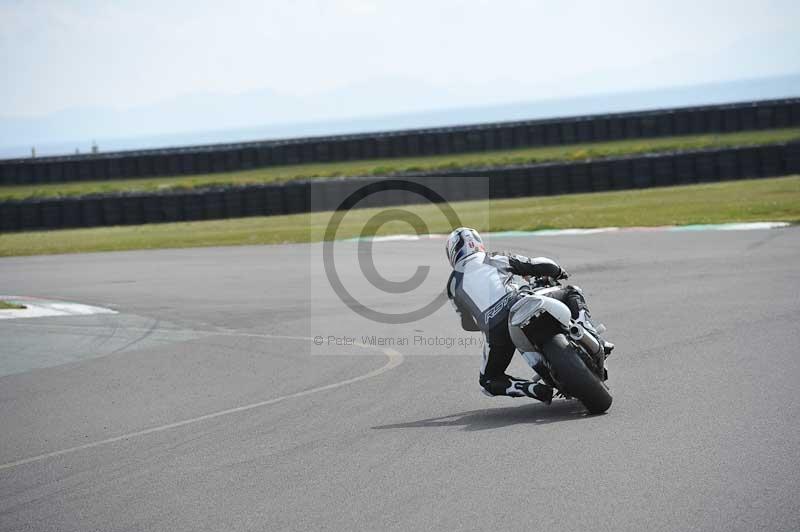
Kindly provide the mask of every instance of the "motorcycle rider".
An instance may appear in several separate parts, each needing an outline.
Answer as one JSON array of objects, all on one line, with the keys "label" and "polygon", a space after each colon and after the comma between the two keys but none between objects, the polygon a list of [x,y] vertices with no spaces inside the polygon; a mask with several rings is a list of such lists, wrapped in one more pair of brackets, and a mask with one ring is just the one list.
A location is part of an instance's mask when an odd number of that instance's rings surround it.
[{"label": "motorcycle rider", "polygon": [[[487,253],[479,233],[472,228],[460,227],[451,232],[447,240],[446,251],[448,259],[453,270],[447,283],[447,294],[460,318],[463,330],[483,331],[485,338],[479,381],[485,394],[492,396],[503,395],[514,397],[528,396],[549,404],[553,395],[553,388],[543,383],[536,374],[532,380],[517,379],[505,373],[516,349],[511,339],[507,324],[510,307],[520,298],[519,287],[513,283],[513,276],[532,277],[548,277],[558,280],[568,279],[568,273],[551,259],[543,257],[529,258],[524,256]],[[545,295],[563,302],[570,309],[573,319],[581,323],[589,331],[596,332],[584,297],[579,287],[568,285]],[[544,362],[539,353],[522,353],[534,371]],[[610,353],[614,346],[608,342],[604,342],[606,353]]]}]

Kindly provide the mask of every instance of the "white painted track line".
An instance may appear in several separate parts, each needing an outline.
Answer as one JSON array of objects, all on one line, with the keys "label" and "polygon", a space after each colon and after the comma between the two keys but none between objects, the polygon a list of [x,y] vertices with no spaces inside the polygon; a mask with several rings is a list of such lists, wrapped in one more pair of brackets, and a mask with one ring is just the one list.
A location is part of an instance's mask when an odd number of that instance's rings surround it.
[{"label": "white painted track line", "polygon": [[[228,415],[247,411],[275,404],[286,400],[298,398],[342,387],[383,374],[400,365],[403,361],[403,355],[395,350],[387,348],[380,349],[389,359],[386,364],[379,368],[359,376],[342,381],[262,401],[190,418],[176,422],[129,433],[77,446],[29,457],[0,465],[0,470],[5,470],[26,464],[44,460],[129,439],[169,430],[209,420]],[[241,336],[260,337],[271,339],[284,339],[308,341],[314,341],[311,337],[288,336],[246,333],[242,333]],[[354,344],[358,347],[367,348],[375,348],[362,344]]]},{"label": "white painted track line", "polygon": [[[776,229],[787,227],[792,224],[784,222],[767,222],[724,223],[718,224],[699,224],[676,226],[628,227],[573,228],[561,229],[522,230],[491,232],[482,232],[482,236],[497,238],[520,237],[559,236],[588,235],[615,232],[631,232],[714,231],[738,231]],[[374,242],[409,241],[428,239],[445,239],[447,234],[426,234],[422,235],[399,234],[364,238],[355,237],[344,241],[351,241],[370,240]]]},{"label": "white painted track line", "polygon": [[0,319],[17,319],[62,316],[68,316],[102,314],[116,314],[116,311],[106,308],[76,303],[27,297],[15,296],[8,296],[0,295],[0,300],[22,305],[26,308],[20,309],[0,309]]}]

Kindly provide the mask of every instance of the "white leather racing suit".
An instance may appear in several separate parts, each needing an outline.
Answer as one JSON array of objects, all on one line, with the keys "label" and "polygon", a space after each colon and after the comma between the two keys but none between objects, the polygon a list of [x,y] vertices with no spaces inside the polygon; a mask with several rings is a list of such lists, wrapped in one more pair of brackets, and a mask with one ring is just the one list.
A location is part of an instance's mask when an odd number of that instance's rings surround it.
[{"label": "white leather racing suit", "polygon": [[[551,259],[543,257],[531,258],[518,255],[508,255],[479,252],[468,256],[457,263],[448,281],[447,292],[465,330],[484,332],[485,340],[479,382],[490,395],[507,395],[515,379],[504,374],[516,349],[510,337],[507,322],[509,310],[519,297],[519,286],[514,283],[514,275],[522,276],[559,278],[563,273],[561,267]],[[564,302],[570,309],[574,317],[578,316],[579,311],[587,307],[580,289],[571,285],[547,294]]]}]

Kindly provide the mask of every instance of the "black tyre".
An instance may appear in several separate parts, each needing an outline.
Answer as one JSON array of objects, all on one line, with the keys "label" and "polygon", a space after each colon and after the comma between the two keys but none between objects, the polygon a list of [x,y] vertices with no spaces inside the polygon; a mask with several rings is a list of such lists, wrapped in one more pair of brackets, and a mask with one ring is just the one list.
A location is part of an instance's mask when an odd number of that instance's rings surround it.
[{"label": "black tyre", "polygon": [[542,346],[555,378],[561,386],[560,391],[580,400],[591,414],[600,414],[608,410],[612,403],[612,398],[605,384],[588,368],[579,355],[563,334],[557,334]]}]

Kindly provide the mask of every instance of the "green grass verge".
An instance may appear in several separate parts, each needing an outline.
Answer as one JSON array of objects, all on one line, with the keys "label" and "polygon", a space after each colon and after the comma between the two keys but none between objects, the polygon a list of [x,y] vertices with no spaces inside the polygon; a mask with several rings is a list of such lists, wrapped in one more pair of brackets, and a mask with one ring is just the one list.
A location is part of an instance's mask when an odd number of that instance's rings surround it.
[{"label": "green grass verge", "polygon": [[0,200],[84,195],[97,193],[158,191],[172,189],[186,189],[224,185],[238,185],[277,182],[316,177],[367,176],[384,176],[398,173],[515,165],[551,161],[573,161],[636,154],[683,150],[766,144],[800,139],[800,128],[743,132],[717,135],[702,135],[583,144],[437,156],[284,166],[237,172],[200,175],[49,184],[41,185],[0,186]]},{"label": "green grass verge", "polygon": [[[464,224],[483,230],[528,230],[581,227],[677,225],[753,221],[800,221],[800,176],[615,192],[455,203],[451,204]],[[320,241],[331,216],[330,212],[309,214],[207,221],[0,234],[0,256],[48,254],[146,249]],[[353,210],[344,218],[337,234],[338,238],[358,237],[367,220],[383,209]],[[452,229],[436,205],[402,207],[419,215],[433,233],[444,233]],[[401,222],[392,222],[383,226],[379,234],[410,233],[409,226]]]},{"label": "green grass verge", "polygon": [[21,305],[13,303],[0,300],[0,310],[12,309],[17,310],[27,308],[23,305]]}]

